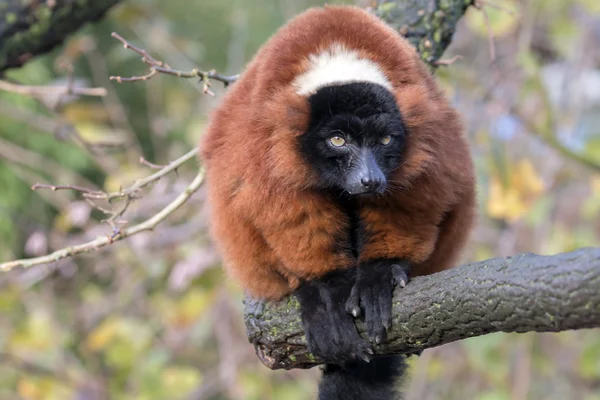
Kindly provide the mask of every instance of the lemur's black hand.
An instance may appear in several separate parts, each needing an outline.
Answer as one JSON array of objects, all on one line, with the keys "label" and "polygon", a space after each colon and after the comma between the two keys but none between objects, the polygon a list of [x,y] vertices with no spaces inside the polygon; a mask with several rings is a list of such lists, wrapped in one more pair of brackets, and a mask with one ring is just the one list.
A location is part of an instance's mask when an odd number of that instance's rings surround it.
[{"label": "lemur's black hand", "polygon": [[347,270],[332,273],[321,279],[305,282],[299,287],[296,293],[300,303],[303,324],[308,346],[310,352],[322,358],[327,363],[341,364],[347,361],[359,358],[369,362],[373,354],[370,343],[359,336],[353,319],[345,310],[345,303],[355,282],[356,268],[351,268]]},{"label": "lemur's black hand", "polygon": [[346,311],[356,317],[360,316],[363,310],[369,338],[373,342],[379,344],[387,338],[387,329],[391,327],[392,311],[392,298],[394,286],[398,285],[404,287],[408,282],[409,265],[406,261],[392,260],[377,260],[360,264],[357,269],[357,278],[346,304]]}]

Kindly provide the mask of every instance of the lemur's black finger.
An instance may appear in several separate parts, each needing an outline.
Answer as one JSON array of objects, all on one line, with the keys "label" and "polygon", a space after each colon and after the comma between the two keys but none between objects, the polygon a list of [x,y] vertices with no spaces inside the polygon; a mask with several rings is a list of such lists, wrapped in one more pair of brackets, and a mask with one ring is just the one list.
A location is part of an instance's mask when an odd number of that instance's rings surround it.
[{"label": "lemur's black finger", "polygon": [[380,344],[381,342],[385,340],[385,329],[383,326],[383,322],[381,318],[381,313],[379,299],[379,292],[380,288],[376,286],[377,287],[369,287],[363,288],[361,295],[361,302],[364,309],[365,317],[365,321],[367,328],[369,338],[372,343]]},{"label": "lemur's black finger", "polygon": [[380,316],[382,323],[383,327],[387,330],[391,327],[392,313],[392,293],[393,287],[383,290],[379,295],[379,300],[378,298],[379,304]]},{"label": "lemur's black finger", "polygon": [[366,341],[363,340],[358,343],[356,353],[359,358],[366,362],[370,362],[374,353],[372,349],[370,344]]},{"label": "lemur's black finger", "polygon": [[409,278],[407,272],[407,267],[399,264],[393,264],[392,266],[392,270],[393,282],[403,288],[408,284]]},{"label": "lemur's black finger", "polygon": [[359,290],[356,284],[352,288],[349,296],[346,302],[345,307],[346,311],[354,316],[355,318],[361,316],[360,299],[360,295]]}]

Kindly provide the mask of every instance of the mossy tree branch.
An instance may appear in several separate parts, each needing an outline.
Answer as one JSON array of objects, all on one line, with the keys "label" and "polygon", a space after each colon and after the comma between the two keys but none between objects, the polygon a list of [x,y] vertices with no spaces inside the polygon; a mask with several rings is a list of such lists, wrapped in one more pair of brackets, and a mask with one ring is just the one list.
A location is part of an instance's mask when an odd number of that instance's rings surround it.
[{"label": "mossy tree branch", "polygon": [[[9,68],[19,67],[33,57],[53,49],[86,23],[98,20],[113,6],[123,0],[55,0],[51,1],[19,0],[5,0],[0,3],[0,73]],[[433,68],[450,42],[458,21],[472,3],[472,0],[377,0],[371,10],[377,15],[407,37],[420,53],[423,60]]]},{"label": "mossy tree branch", "polygon": [[52,49],[63,42],[69,35],[75,32],[86,23],[98,20],[114,5],[120,2],[120,0],[56,0],[48,1],[26,0],[5,0],[0,2],[0,74],[8,68],[19,67],[36,55],[41,54]]},{"label": "mossy tree branch", "polygon": [[378,0],[372,10],[376,15],[397,30],[413,44],[421,56],[422,60],[433,69],[437,66],[438,61],[450,43],[458,22],[473,1],[469,0]]},{"label": "mossy tree branch", "polygon": [[[392,327],[388,332],[388,341],[374,348],[376,354],[410,353],[467,338],[497,332],[554,332],[567,330],[600,327],[600,248],[587,248],[548,257],[528,253],[506,258],[497,258],[465,265],[428,276],[415,278],[404,288],[397,288],[394,294]],[[271,369],[309,368],[321,363],[306,348],[297,299],[293,296],[281,302],[265,303],[247,298],[245,318],[248,336],[262,362]],[[359,320],[357,326],[361,335],[366,338],[364,324]]]}]

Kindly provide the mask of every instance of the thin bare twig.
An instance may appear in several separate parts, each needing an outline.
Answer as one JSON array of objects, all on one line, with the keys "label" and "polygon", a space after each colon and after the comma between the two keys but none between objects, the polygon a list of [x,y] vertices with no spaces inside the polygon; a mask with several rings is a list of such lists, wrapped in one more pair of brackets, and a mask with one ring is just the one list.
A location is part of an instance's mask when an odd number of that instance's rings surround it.
[{"label": "thin bare twig", "polygon": [[464,58],[462,55],[455,55],[455,56],[449,59],[441,59],[434,62],[434,65],[439,66],[447,66],[451,65]]},{"label": "thin bare twig", "polygon": [[153,169],[161,169],[166,167],[166,165],[163,165],[155,164],[146,160],[144,157],[140,157],[140,158],[139,162],[142,164],[147,166]]},{"label": "thin bare twig", "polygon": [[86,45],[86,50],[83,52],[92,75],[92,81],[96,82],[107,89],[107,96],[102,98],[106,113],[112,126],[118,127],[123,130],[129,150],[125,155],[129,163],[133,163],[143,152],[138,138],[127,114],[126,109],[118,95],[116,90],[109,78],[108,69],[105,57],[98,51],[98,47],[96,42],[88,37],[89,42]]},{"label": "thin bare twig", "polygon": [[510,15],[519,20],[521,20],[521,16],[516,12],[504,6],[489,2],[488,0],[476,0],[480,7],[484,5],[504,12]]},{"label": "thin bare twig", "polygon": [[132,50],[142,56],[142,61],[150,67],[150,72],[145,75],[128,77],[114,76],[110,76],[109,80],[114,80],[120,83],[125,82],[144,81],[152,78],[158,73],[170,75],[183,78],[199,78],[203,84],[204,88],[203,90],[205,94],[213,95],[209,88],[211,79],[221,82],[226,86],[238,80],[239,74],[229,76],[218,74],[215,70],[205,71],[195,68],[188,72],[173,69],[167,64],[154,58],[145,50],[137,47],[131,44],[121,36],[115,32],[110,35],[123,43],[124,48]]},{"label": "thin bare twig", "polygon": [[[19,178],[23,183],[27,184],[40,178],[40,173],[31,170],[25,166],[9,162],[5,164],[12,172],[15,176]],[[52,193],[46,193],[44,194],[40,194],[40,197],[46,202],[57,210],[62,210],[66,208],[72,201],[65,196],[57,196]]]},{"label": "thin bare twig", "polygon": [[32,190],[44,189],[48,189],[53,191],[62,190],[71,190],[83,193],[90,194],[103,194],[104,192],[83,187],[74,185],[54,185],[37,183],[31,186]]},{"label": "thin bare twig", "polygon": [[[30,96],[54,115],[55,121],[38,115],[32,118],[23,118],[22,111],[14,107],[10,107],[14,112],[3,110],[10,118],[21,120],[43,132],[48,132],[60,139],[70,138],[77,145],[86,151],[94,162],[100,166],[105,172],[112,168],[110,161],[95,150],[96,146],[112,145],[104,142],[91,143],[84,139],[74,127],[57,111],[67,96],[78,95],[94,96],[104,98],[108,92],[104,87],[90,88],[79,88],[75,86],[74,67],[69,63],[62,61],[59,66],[66,71],[67,86],[28,86],[0,80],[0,89],[23,95]],[[52,102],[44,98],[48,95],[52,95]]]},{"label": "thin bare twig", "polygon": [[[32,190],[47,189],[52,191],[63,190],[70,190],[81,193],[86,202],[95,209],[99,210],[108,217],[101,222],[107,223],[113,230],[112,239],[121,233],[121,229],[117,225],[126,225],[128,221],[121,219],[136,196],[137,192],[153,182],[157,181],[166,175],[171,172],[176,172],[181,165],[195,156],[198,149],[193,149],[179,158],[162,167],[148,162],[149,165],[162,168],[155,173],[145,178],[135,181],[131,187],[114,192],[108,192],[97,190],[75,185],[56,185],[36,183],[32,186]],[[104,200],[110,203],[117,198],[125,199],[117,210],[111,210],[103,207],[95,201],[100,200]],[[142,157],[140,161],[145,161]]]},{"label": "thin bare twig", "polygon": [[28,268],[33,266],[47,264],[72,256],[97,250],[108,245],[144,231],[152,231],[157,225],[174,212],[188,200],[200,187],[204,180],[204,169],[202,167],[194,179],[181,194],[159,212],[144,222],[129,228],[120,230],[115,234],[111,236],[101,236],[89,242],[61,249],[44,256],[27,259],[16,260],[0,264],[0,271],[9,271],[18,267]]},{"label": "thin bare twig", "polygon": [[93,190],[82,187],[70,185],[66,185],[58,186],[54,185],[37,183],[32,186],[33,190],[39,189],[60,190],[72,190],[83,193],[84,197],[89,199],[104,200],[110,201],[117,198],[131,197],[140,190],[163,177],[171,172],[175,171],[183,164],[192,158],[197,154],[197,147],[175,160],[171,162],[155,173],[147,177],[135,181],[133,185],[128,188],[113,192],[106,192],[97,190]]},{"label": "thin bare twig", "polygon": [[474,6],[482,12],[484,19],[488,32],[488,37],[490,56],[490,62],[493,64],[496,58],[495,45],[494,39],[495,40],[494,34],[491,25],[487,11],[484,6],[485,3],[480,0],[475,0]]},{"label": "thin bare twig", "polygon": [[168,164],[163,168],[155,173],[143,179],[136,180],[132,186],[126,189],[108,193],[102,193],[101,195],[87,194],[84,196],[91,198],[98,199],[102,199],[110,201],[116,198],[129,197],[145,187],[170,173],[175,171],[183,164],[196,156],[198,150],[195,147],[194,149]]},{"label": "thin bare twig", "polygon": [[90,199],[89,199],[84,196],[84,199],[91,207],[96,209],[107,215],[112,215],[113,213],[113,211],[105,208],[101,206],[95,202]]},{"label": "thin bare twig", "polygon": [[[132,199],[132,196],[128,196],[126,197],[125,198],[124,203],[119,210],[113,213],[112,214],[105,222],[112,226],[114,231],[115,229],[115,223],[117,223],[118,219],[119,218],[123,215],[131,203]],[[125,224],[128,222],[124,220],[123,219],[122,223]]]},{"label": "thin bare twig", "polygon": [[86,96],[101,97],[106,96],[106,89],[101,87],[95,88],[81,88],[70,85],[66,87],[62,86],[36,86],[15,84],[4,80],[0,80],[0,90],[2,90],[24,95],[35,96],[51,94],[80,95]]},{"label": "thin bare twig", "polygon": [[111,76],[110,78],[111,80],[115,80],[119,83],[126,82],[143,81],[147,80],[151,78],[155,75],[157,74],[157,70],[153,68],[148,74],[140,76],[123,77],[119,76]]}]

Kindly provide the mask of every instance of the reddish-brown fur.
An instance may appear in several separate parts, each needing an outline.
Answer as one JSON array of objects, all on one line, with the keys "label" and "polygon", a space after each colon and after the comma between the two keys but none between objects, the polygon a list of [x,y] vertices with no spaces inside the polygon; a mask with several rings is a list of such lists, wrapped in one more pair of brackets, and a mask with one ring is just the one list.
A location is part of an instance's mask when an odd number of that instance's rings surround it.
[{"label": "reddish-brown fur", "polygon": [[[428,274],[452,267],[465,243],[474,219],[475,197],[473,165],[459,119],[408,42],[375,17],[356,7],[344,6],[311,9],[293,19],[276,33],[258,52],[238,81],[231,86],[222,103],[213,115],[201,146],[201,156],[206,166],[213,235],[229,272],[253,296],[275,300],[294,290],[302,279],[313,279],[333,270],[355,266],[359,262],[385,258],[405,258],[415,264],[411,275]],[[304,134],[309,122],[309,106],[306,98],[296,94],[291,82],[308,68],[307,57],[328,47],[334,42],[342,43],[378,64],[391,83],[408,132],[406,158],[389,180],[391,188],[386,195],[363,202],[359,214],[368,237],[357,261],[349,253],[349,219],[332,198],[315,188],[315,175],[298,151],[298,136]]]}]

